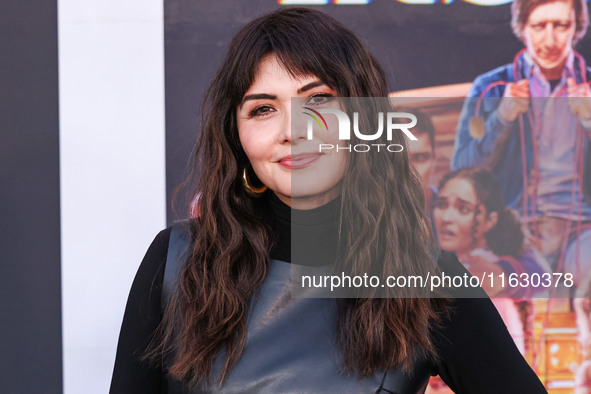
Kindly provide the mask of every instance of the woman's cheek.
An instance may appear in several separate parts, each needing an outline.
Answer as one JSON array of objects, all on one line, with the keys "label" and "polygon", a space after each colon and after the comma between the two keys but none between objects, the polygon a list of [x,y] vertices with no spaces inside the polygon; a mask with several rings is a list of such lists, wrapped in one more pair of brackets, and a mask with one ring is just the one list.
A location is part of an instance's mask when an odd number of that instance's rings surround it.
[{"label": "woman's cheek", "polygon": [[433,212],[433,219],[435,226],[435,230],[437,234],[440,244],[441,247],[447,250],[446,247],[449,247],[447,240],[442,238],[441,234],[442,228],[441,222],[442,224],[442,214],[443,214],[441,210],[437,208],[435,208]]},{"label": "woman's cheek", "polygon": [[266,185],[270,185],[272,181],[272,175],[270,172],[269,163],[270,163],[268,155],[265,151],[260,149],[251,150],[250,155],[247,155],[256,174],[260,181]]},{"label": "woman's cheek", "polygon": [[436,231],[439,233],[441,224],[441,213],[440,209],[436,208],[434,208],[433,211],[433,219]]},{"label": "woman's cheek", "polygon": [[270,155],[273,142],[268,132],[266,132],[266,125],[262,122],[257,122],[250,120],[243,123],[239,129],[239,134],[241,145],[252,165],[255,167],[259,165],[264,161],[265,157]]},{"label": "woman's cheek", "polygon": [[461,248],[468,248],[471,244],[473,240],[472,238],[473,234],[472,220],[465,220],[463,221],[459,221],[457,224],[458,231],[457,236],[457,241]]}]

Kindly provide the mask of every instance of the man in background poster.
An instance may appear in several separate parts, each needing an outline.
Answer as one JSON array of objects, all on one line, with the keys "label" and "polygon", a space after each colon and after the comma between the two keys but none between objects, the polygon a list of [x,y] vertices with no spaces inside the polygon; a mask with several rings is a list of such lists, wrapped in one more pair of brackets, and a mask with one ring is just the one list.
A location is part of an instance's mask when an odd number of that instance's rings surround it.
[{"label": "man in background poster", "polygon": [[526,47],[516,55],[513,62],[477,77],[464,104],[458,125],[453,156],[450,163],[452,170],[468,167],[486,167],[491,169],[500,183],[505,203],[519,212],[523,221],[529,224],[534,236],[533,241],[549,259],[554,270],[571,274],[575,285],[579,284],[591,261],[591,206],[588,193],[591,186],[588,149],[591,132],[591,91],[588,84],[591,74],[582,56],[572,48],[585,34],[588,24],[587,6],[584,0],[559,1],[531,0],[515,0],[512,6],[512,29]]}]

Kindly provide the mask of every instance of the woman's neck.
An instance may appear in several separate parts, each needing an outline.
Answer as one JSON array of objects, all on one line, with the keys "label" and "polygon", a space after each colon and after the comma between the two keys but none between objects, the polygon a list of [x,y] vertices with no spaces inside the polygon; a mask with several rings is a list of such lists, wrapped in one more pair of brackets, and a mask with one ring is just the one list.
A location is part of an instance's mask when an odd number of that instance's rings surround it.
[{"label": "woman's neck", "polygon": [[466,260],[471,253],[472,252],[477,249],[484,249],[488,250],[489,249],[486,241],[484,237],[483,237],[470,245],[470,247],[465,249],[455,251],[459,261],[462,262]]},{"label": "woman's neck", "polygon": [[336,258],[338,242],[338,222],[340,207],[340,198],[334,199],[326,204],[313,209],[306,210],[292,209],[275,194],[270,194],[268,197],[272,216],[272,225],[274,240],[272,249],[270,254],[271,258],[300,265],[321,265],[332,264]]},{"label": "woman's neck", "polygon": [[338,191],[332,191],[323,193],[312,196],[300,197],[295,197],[284,195],[280,193],[273,192],[278,199],[286,205],[293,209],[302,210],[310,210],[321,207],[328,204],[336,199],[339,195]]}]

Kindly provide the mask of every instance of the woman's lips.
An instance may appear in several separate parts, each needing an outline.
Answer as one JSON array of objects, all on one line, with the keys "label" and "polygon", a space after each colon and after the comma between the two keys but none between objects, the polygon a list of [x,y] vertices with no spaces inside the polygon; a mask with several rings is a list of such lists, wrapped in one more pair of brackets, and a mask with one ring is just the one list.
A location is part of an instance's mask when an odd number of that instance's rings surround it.
[{"label": "woman's lips", "polygon": [[438,239],[441,240],[448,240],[454,238],[455,234],[455,233],[447,229],[442,229],[438,231]]},{"label": "woman's lips", "polygon": [[308,154],[304,154],[290,155],[285,157],[281,159],[278,163],[282,166],[289,169],[301,169],[305,168],[309,166],[318,159],[322,155],[319,153],[312,153]]}]

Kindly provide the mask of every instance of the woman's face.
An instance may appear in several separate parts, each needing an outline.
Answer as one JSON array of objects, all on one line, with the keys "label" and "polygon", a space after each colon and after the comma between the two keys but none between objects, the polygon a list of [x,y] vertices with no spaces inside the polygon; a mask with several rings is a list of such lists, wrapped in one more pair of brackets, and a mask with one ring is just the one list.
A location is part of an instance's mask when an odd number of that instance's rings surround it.
[{"label": "woman's face", "polygon": [[292,115],[292,98],[300,98],[296,101],[307,108],[324,108],[336,105],[336,100],[331,99],[338,94],[318,78],[312,75],[295,78],[281,65],[275,55],[269,55],[262,60],[254,80],[237,109],[237,120],[240,142],[258,178],[275,193],[284,203],[299,209],[310,209],[323,205],[337,197],[340,191],[340,185],[348,160],[347,151],[324,150],[320,151],[319,144],[339,144],[335,116],[326,116],[327,130],[314,129],[313,138],[308,141],[307,130],[307,117],[298,110]]},{"label": "woman's face", "polygon": [[460,254],[467,253],[473,249],[487,246],[484,236],[497,222],[497,213],[487,214],[486,209],[478,200],[473,186],[467,179],[453,178],[447,182],[439,192],[433,213],[435,225],[439,242],[442,249]]}]

